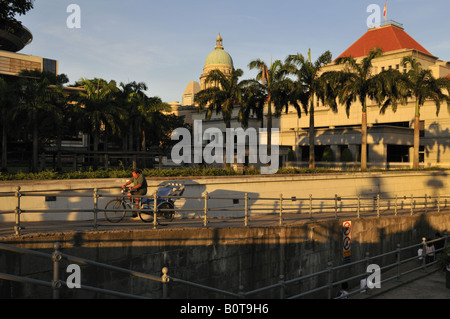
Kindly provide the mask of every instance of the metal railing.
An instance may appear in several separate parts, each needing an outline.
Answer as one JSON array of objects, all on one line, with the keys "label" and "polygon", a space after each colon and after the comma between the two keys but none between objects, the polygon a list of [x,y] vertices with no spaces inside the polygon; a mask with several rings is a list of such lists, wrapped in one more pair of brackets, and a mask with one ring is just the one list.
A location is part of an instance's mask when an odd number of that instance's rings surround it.
[{"label": "metal railing", "polygon": [[[207,191],[200,196],[158,196],[156,192],[150,196],[133,196],[133,198],[149,198],[154,200],[175,198],[196,202],[195,208],[187,208],[177,207],[163,210],[181,214],[194,214],[196,218],[182,218],[183,222],[190,223],[201,223],[203,227],[211,227],[213,221],[230,216],[226,215],[233,214],[232,219],[242,219],[242,226],[248,227],[252,218],[264,216],[269,218],[265,222],[274,221],[281,226],[297,220],[320,218],[360,218],[364,216],[375,216],[380,217],[390,215],[406,214],[413,215],[420,212],[428,213],[432,211],[439,212],[450,209],[450,196],[439,195],[435,196],[426,195],[420,196],[415,195],[389,196],[383,194],[350,196],[315,197],[311,194],[306,197],[286,197],[282,194],[278,197],[265,197],[251,196],[247,193],[237,196],[212,196]],[[18,186],[15,192],[0,193],[0,198],[15,198],[16,206],[14,210],[4,211],[0,210],[0,215],[14,214],[15,218],[14,229],[15,235],[21,235],[25,225],[21,220],[21,216],[25,214],[92,213],[92,225],[87,225],[95,230],[101,226],[99,214],[106,211],[147,212],[149,211],[141,208],[119,209],[108,209],[102,208],[99,202],[99,198],[123,198],[128,196],[100,193],[100,188],[78,189],[69,191],[65,190],[37,191],[23,191]],[[32,209],[24,208],[21,201],[23,197],[57,197],[73,198],[92,198],[92,208],[42,209]],[[156,216],[158,211],[156,206],[153,210],[154,216],[153,229],[159,228]],[[217,207],[217,202],[233,202],[232,206],[228,204]],[[92,194],[74,194],[73,191],[84,191]],[[39,227],[49,228],[53,227],[44,225]]]},{"label": "metal railing", "polygon": [[[372,273],[368,272],[367,266],[375,260],[392,255],[396,262],[380,266],[382,277],[384,270],[386,275],[391,271],[390,277],[384,279],[378,284],[382,285],[392,280],[400,280],[401,277],[416,271],[425,271],[429,267],[438,263],[436,256],[447,250],[449,236],[446,231],[443,237],[428,241],[424,237],[421,243],[401,248],[398,243],[396,250],[374,256],[366,255],[365,259],[333,267],[333,263],[329,262],[327,268],[321,271],[291,279],[285,280],[284,275],[280,275],[280,279],[277,283],[250,291],[244,292],[241,285],[237,293],[211,287],[169,276],[167,267],[162,268],[162,277],[154,276],[69,255],[60,252],[61,245],[55,242],[53,254],[49,254],[8,245],[0,243],[0,249],[20,254],[27,254],[45,258],[53,262],[53,280],[47,281],[0,273],[0,279],[24,283],[29,283],[48,287],[52,289],[52,295],[54,299],[60,299],[60,291],[63,286],[68,287],[67,282],[60,280],[60,262],[64,259],[71,262],[83,265],[89,265],[123,273],[136,277],[157,282],[162,284],[160,296],[163,300],[169,298],[169,285],[177,284],[200,289],[228,298],[243,299],[256,297],[262,293],[273,290],[279,290],[279,299],[297,299],[326,290],[328,299],[337,298],[335,299],[347,298],[354,294],[366,292],[370,294],[370,289],[365,286],[349,291],[346,296],[334,297],[336,288],[340,283],[368,278]],[[289,286],[307,281],[311,278],[326,275],[328,283],[286,297],[286,292]],[[137,295],[84,285],[77,288],[97,293],[110,295],[121,298],[146,298]],[[354,273],[348,277],[340,278],[335,274],[339,271],[348,268],[354,267],[361,264],[365,266],[365,270]],[[433,261],[427,261],[427,245],[442,242],[442,247],[433,251]],[[413,263],[413,267],[402,268],[406,263]],[[422,254],[417,253],[418,248],[422,249]]]}]

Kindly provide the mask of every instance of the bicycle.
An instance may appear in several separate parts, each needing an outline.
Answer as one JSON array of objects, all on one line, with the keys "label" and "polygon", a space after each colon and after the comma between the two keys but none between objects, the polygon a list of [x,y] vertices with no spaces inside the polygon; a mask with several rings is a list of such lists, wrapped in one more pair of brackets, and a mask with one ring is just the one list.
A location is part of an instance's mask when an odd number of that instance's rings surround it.
[{"label": "bicycle", "polygon": [[[127,211],[137,211],[140,218],[144,223],[153,222],[155,214],[154,207],[154,199],[145,197],[139,198],[138,204],[129,199],[128,191],[126,189],[122,189],[122,196],[108,202],[105,206],[105,212],[104,210],[105,218],[110,222],[117,223],[123,220],[126,215]],[[173,197],[181,196],[184,191],[184,186],[179,184],[170,183],[170,182],[168,183],[163,183],[157,191],[157,199],[156,214],[157,220],[163,218],[166,220],[171,221],[174,219],[175,211],[174,201],[177,199]]]}]

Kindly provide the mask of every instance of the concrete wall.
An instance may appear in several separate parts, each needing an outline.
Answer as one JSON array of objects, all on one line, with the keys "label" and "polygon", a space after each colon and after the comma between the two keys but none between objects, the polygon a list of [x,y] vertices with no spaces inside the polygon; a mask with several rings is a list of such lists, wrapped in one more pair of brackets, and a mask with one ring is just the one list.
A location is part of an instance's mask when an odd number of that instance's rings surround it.
[{"label": "concrete wall", "polygon": [[[341,196],[372,196],[377,195],[393,197],[397,195],[401,197],[420,196],[428,195],[433,197],[450,195],[450,185],[447,171],[433,171],[407,172],[381,172],[287,175],[276,175],[182,178],[178,179],[156,178],[147,179],[150,187],[148,194],[151,195],[160,183],[169,180],[177,181],[185,185],[185,197],[196,197],[189,199],[182,199],[176,202],[177,209],[184,210],[179,213],[178,218],[190,218],[203,216],[204,202],[200,197],[207,191],[210,197],[220,197],[221,199],[209,200],[208,207],[218,210],[210,213],[210,217],[233,216],[244,216],[244,195],[248,193],[250,211],[262,208],[258,213],[271,212],[278,207],[277,200],[266,200],[265,198],[277,199],[282,194],[284,198],[296,197],[298,201],[290,203],[292,211],[301,211],[305,206],[310,194],[315,198],[332,198],[336,195]],[[49,210],[92,209],[94,204],[92,189],[96,187],[101,188],[100,193],[104,196],[99,199],[99,208],[103,208],[107,202],[120,193],[117,187],[125,183],[126,179],[99,179],[92,180],[36,181],[26,181],[4,182],[0,183],[0,193],[7,192],[14,193],[17,186],[21,186],[22,191],[56,196],[56,201],[46,201],[45,196],[25,196],[20,199],[21,210]],[[64,220],[92,220],[92,213],[39,213],[21,214],[21,221]],[[13,212],[17,205],[17,200],[11,193],[11,197],[0,197],[0,210]],[[0,215],[0,222],[14,222],[14,214]],[[80,197],[76,194],[83,194],[88,197]],[[70,197],[63,197],[69,194],[75,195]],[[238,197],[238,202],[232,200]],[[60,190],[55,192],[50,190]]]},{"label": "concrete wall", "polygon": [[[245,292],[279,282],[280,274],[287,280],[327,269],[328,261],[335,266],[343,264],[343,224],[347,219],[311,222],[293,226],[248,228],[147,230],[127,231],[58,233],[17,237],[0,238],[1,243],[52,253],[53,242],[61,242],[63,253],[94,260],[161,277],[162,267],[168,267],[170,276],[237,293],[241,287]],[[367,251],[371,257],[397,248],[397,243],[406,248],[420,243],[423,236],[434,238],[435,231],[450,230],[450,212],[391,217],[352,219],[351,243],[351,262],[365,258]],[[157,298],[161,298],[161,284],[91,267],[81,266],[81,284]],[[52,279],[52,262],[38,257],[21,256],[0,250],[0,272],[25,276],[48,281]],[[0,298],[51,298],[51,289],[0,280]],[[222,298],[222,296],[205,292],[196,288],[187,288],[179,284],[172,284],[170,288],[170,298]],[[288,287],[286,295],[293,295],[315,287],[326,285],[328,279],[326,275]],[[77,290],[64,290],[61,297],[80,298],[107,297]],[[335,281],[360,273],[366,268],[363,265],[333,274]],[[389,258],[377,259],[370,262],[384,266],[395,261],[392,253]],[[262,298],[279,298],[279,290],[274,290],[254,297]],[[417,255],[416,247],[401,253],[402,260]],[[66,271],[68,263],[61,263],[61,279],[66,280],[69,275]],[[309,297],[327,298],[326,291]]]}]

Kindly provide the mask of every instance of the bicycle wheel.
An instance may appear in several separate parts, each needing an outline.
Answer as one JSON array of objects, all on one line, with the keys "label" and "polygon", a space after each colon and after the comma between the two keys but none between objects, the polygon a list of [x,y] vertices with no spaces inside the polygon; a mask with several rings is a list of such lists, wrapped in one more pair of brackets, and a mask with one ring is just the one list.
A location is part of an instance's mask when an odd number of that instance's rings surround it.
[{"label": "bicycle wheel", "polygon": [[153,206],[149,206],[145,211],[139,211],[139,216],[142,221],[148,223],[153,222],[154,218],[154,215]]},{"label": "bicycle wheel", "polygon": [[173,205],[168,202],[164,202],[166,203],[162,203],[158,208],[158,210],[168,210],[166,211],[162,211],[161,213],[164,218],[169,221],[172,221],[174,217],[175,211],[172,209],[174,209]]},{"label": "bicycle wheel", "polygon": [[[120,222],[125,216],[126,214],[126,207],[122,200],[118,199],[113,199],[106,204],[104,213],[106,218],[109,222],[116,223]],[[116,210],[114,211],[111,210]]]}]

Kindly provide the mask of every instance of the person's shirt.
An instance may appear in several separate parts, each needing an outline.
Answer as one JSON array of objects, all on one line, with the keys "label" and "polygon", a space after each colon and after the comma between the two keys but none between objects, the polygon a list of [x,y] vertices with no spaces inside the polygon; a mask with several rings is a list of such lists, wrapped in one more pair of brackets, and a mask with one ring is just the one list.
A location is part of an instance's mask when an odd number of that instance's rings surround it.
[{"label": "person's shirt", "polygon": [[139,189],[147,188],[147,183],[144,175],[142,174],[138,174],[140,175],[136,178],[133,177],[133,182],[135,186],[140,185],[142,186]]}]

